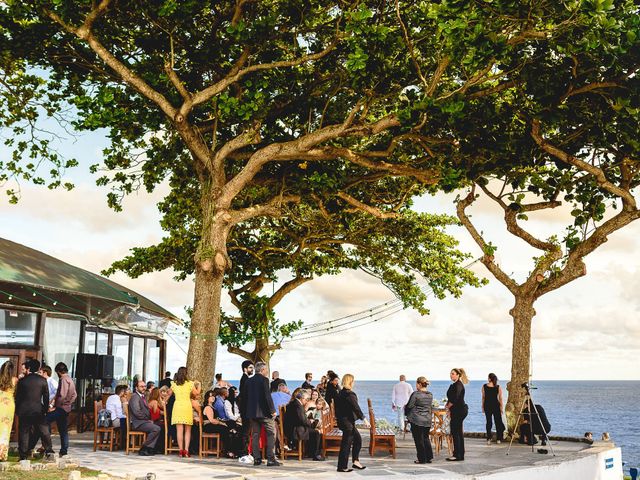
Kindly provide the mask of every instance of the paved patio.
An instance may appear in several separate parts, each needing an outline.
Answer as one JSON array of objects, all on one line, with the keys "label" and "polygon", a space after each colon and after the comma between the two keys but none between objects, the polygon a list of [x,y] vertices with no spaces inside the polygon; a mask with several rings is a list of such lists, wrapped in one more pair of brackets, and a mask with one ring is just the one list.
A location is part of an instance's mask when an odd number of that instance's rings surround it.
[{"label": "paved patio", "polygon": [[[485,440],[478,438],[466,438],[466,458],[464,462],[446,462],[446,449],[436,456],[432,465],[414,465],[415,449],[409,434],[405,440],[398,436],[396,460],[380,451],[373,459],[367,452],[368,436],[363,434],[363,447],[361,460],[367,469],[340,476],[336,471],[337,457],[333,454],[325,462],[299,461],[290,458],[280,467],[268,467],[264,465],[257,467],[241,465],[237,460],[209,458],[180,459],[177,455],[146,457],[141,457],[136,454],[127,455],[123,452],[92,451],[93,433],[87,433],[71,436],[70,456],[82,466],[99,470],[114,476],[126,477],[129,473],[141,478],[152,471],[158,480],[174,480],[178,478],[199,480],[210,479],[242,479],[279,478],[322,479],[341,477],[374,479],[393,476],[397,478],[420,477],[432,479],[452,479],[473,478],[478,475],[516,468],[526,468],[543,463],[554,464],[590,454],[588,445],[581,442],[551,441],[556,457],[552,456],[548,445],[549,454],[531,453],[531,447],[514,443],[507,457],[508,443],[487,445]],[[57,436],[54,440],[54,449],[60,444]]]}]

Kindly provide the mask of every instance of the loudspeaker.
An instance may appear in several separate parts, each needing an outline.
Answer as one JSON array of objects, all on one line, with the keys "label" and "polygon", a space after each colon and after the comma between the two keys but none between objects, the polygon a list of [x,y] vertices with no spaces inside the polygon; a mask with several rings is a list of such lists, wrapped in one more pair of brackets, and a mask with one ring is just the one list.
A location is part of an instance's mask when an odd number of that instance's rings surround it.
[{"label": "loudspeaker", "polygon": [[76,356],[76,379],[97,379],[97,372],[98,354],[78,353]]},{"label": "loudspeaker", "polygon": [[113,379],[114,365],[114,355],[99,355],[97,365],[97,378],[102,379],[109,380]]}]

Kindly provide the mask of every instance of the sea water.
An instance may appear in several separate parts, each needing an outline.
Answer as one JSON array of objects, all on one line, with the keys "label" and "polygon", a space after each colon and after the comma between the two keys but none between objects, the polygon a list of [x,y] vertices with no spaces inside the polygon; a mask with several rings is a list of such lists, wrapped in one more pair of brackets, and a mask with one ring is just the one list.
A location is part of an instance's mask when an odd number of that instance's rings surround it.
[{"label": "sea water", "polygon": [[[599,440],[603,432],[608,432],[615,445],[622,448],[622,459],[626,464],[625,469],[640,466],[640,381],[537,381],[530,393],[535,403],[543,406],[551,425],[550,435],[583,437],[584,433],[588,431],[592,432],[594,440]],[[376,418],[383,418],[395,425],[396,415],[391,406],[392,387],[398,381],[360,381],[356,380],[354,390],[358,397],[361,408],[366,416],[367,408],[367,398],[371,398]],[[464,430],[470,432],[485,432],[485,417],[481,409],[481,388],[484,381],[471,381],[466,387],[465,401],[469,406],[469,414],[464,423]],[[437,401],[442,401],[450,384],[450,381],[431,381],[429,388]],[[302,380],[290,380],[286,382],[292,390],[302,384]],[[507,394],[505,382],[501,382],[505,402]]]}]

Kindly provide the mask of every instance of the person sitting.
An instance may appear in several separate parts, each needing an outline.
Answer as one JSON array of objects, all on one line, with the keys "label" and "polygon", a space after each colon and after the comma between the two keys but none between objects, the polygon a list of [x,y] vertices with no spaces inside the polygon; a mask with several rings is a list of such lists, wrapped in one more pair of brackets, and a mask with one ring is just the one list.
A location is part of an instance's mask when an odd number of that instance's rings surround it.
[{"label": "person sitting", "polygon": [[139,455],[144,456],[150,456],[155,455],[155,447],[162,430],[162,428],[151,421],[151,416],[148,404],[145,397],[146,383],[142,380],[138,380],[136,387],[136,391],[133,393],[129,402],[129,413],[132,430],[147,432],[147,438],[139,451]]},{"label": "person sitting", "polygon": [[520,434],[519,443],[523,443],[531,445],[535,445],[537,442],[535,435],[539,435],[541,439],[541,445],[546,445],[548,438],[548,434],[551,430],[551,426],[547,418],[544,408],[540,404],[535,404],[535,409],[533,402],[529,401],[523,412],[524,423],[520,427]]},{"label": "person sitting", "polygon": [[287,405],[284,414],[283,425],[285,433],[290,442],[295,442],[302,440],[305,444],[304,451],[316,461],[322,461],[326,459],[320,454],[321,445],[320,438],[320,432],[315,429],[317,422],[308,419],[305,413],[305,407],[310,399],[310,393],[306,390],[301,389],[291,400]]},{"label": "person sitting", "polygon": [[162,401],[160,389],[154,388],[150,394],[148,402],[151,418],[153,422],[161,426],[165,425],[163,419],[165,406],[163,401]]},{"label": "person sitting", "polygon": [[220,435],[223,451],[231,458],[236,456],[237,452],[231,440],[229,429],[226,423],[220,419],[216,417],[216,411],[214,407],[216,396],[213,390],[209,390],[204,394],[203,417],[203,432],[208,433],[216,433]]},{"label": "person sitting", "polygon": [[232,386],[228,389],[228,396],[225,400],[224,405],[225,413],[228,418],[236,423],[236,425],[242,425],[242,420],[238,403],[237,398],[237,391],[236,387]]},{"label": "person sitting", "polygon": [[287,393],[287,388],[286,384],[280,383],[277,388],[277,391],[272,393],[271,394],[276,413],[276,415],[279,415],[279,410],[280,406],[284,406],[284,405],[288,404],[291,399],[291,395]]},{"label": "person sitting", "polygon": [[120,445],[123,450],[126,444],[126,417],[123,410],[123,404],[126,400],[128,389],[128,385],[117,385],[115,391],[116,392],[108,397],[105,405],[105,409],[110,412],[111,421],[113,427],[119,429],[120,433]]}]

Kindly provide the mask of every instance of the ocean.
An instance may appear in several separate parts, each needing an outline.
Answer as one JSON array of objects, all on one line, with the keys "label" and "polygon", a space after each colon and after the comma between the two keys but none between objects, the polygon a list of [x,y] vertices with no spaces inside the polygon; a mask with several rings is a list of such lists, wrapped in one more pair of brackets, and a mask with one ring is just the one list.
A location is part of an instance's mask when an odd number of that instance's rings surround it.
[{"label": "ocean", "polygon": [[[582,437],[587,430],[593,432],[594,439],[600,439],[603,432],[608,432],[616,445],[622,448],[622,460],[626,463],[625,472],[630,467],[640,467],[640,381],[537,381],[531,391],[534,402],[543,406],[551,425],[551,435],[571,436]],[[396,416],[391,407],[391,397],[392,387],[398,381],[360,381],[356,379],[354,390],[357,394],[361,407],[366,415],[367,407],[367,398],[371,398],[377,418],[384,418],[394,424]],[[469,413],[464,425],[465,432],[485,432],[485,417],[481,410],[481,388],[484,381],[471,381],[466,387],[466,401],[469,406]],[[429,389],[437,400],[441,401],[446,395],[450,381],[432,381]],[[302,380],[286,381],[291,389],[300,385]],[[506,382],[501,382],[506,400]]]}]

